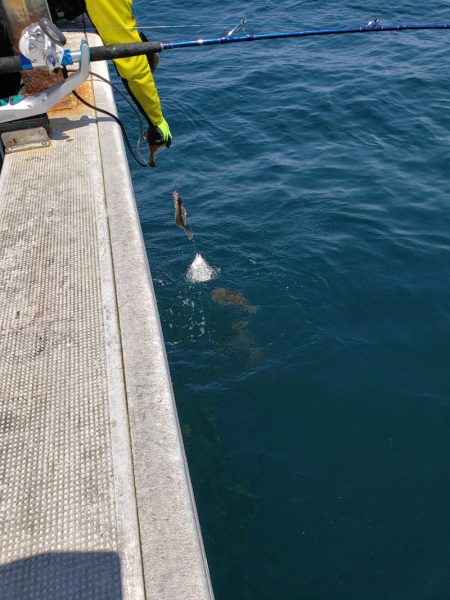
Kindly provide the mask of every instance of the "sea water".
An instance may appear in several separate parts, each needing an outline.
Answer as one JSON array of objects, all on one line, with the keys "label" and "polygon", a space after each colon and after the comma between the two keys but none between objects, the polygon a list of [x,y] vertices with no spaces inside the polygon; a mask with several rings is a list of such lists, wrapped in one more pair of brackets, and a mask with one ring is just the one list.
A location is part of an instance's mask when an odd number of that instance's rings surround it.
[{"label": "sea water", "polygon": [[[172,148],[159,152],[157,169],[132,168],[133,182],[155,285],[176,399],[216,600],[445,600],[449,597],[450,465],[450,86],[449,31],[338,36],[163,52],[155,75],[166,116],[174,136]],[[252,33],[311,27],[363,25],[377,16],[381,23],[442,21],[449,18],[448,2],[408,0],[371,2],[316,0],[276,2],[173,2],[165,4],[135,0],[136,11],[150,39],[178,40],[226,34],[245,15]],[[216,281],[194,284],[184,278],[193,258],[192,245],[174,224],[171,193],[176,187],[184,198],[201,253],[210,264],[221,268],[220,286],[241,292],[259,311],[249,316],[238,307],[216,305],[210,296]],[[118,100],[129,132],[135,131],[133,118]],[[173,29],[151,29],[152,25],[178,26]],[[261,350],[250,357],[249,347]]]},{"label": "sea water", "polygon": [[203,257],[200,253],[196,253],[196,254],[186,273],[186,278],[189,282],[194,283],[204,283],[210,281],[219,275],[220,269],[211,267]]}]

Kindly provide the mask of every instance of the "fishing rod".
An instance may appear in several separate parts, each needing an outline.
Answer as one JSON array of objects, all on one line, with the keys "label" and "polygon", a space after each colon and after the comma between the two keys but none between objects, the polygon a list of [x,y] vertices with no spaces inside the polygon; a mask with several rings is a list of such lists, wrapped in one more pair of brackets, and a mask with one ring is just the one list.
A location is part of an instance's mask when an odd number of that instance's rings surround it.
[{"label": "fishing rod", "polygon": [[78,51],[65,48],[66,39],[63,33],[49,19],[43,18],[37,23],[33,23],[24,30],[19,41],[20,56],[4,57],[0,59],[0,74],[32,70],[34,68],[47,68],[50,73],[79,62],[79,67],[72,76],[36,95],[16,96],[6,99],[0,99],[0,123],[13,121],[38,115],[47,112],[61,99],[81,84],[88,76],[90,62],[123,58],[161,52],[167,50],[291,38],[299,38],[316,36],[375,33],[450,29],[450,23],[381,25],[378,19],[374,19],[364,26],[351,28],[313,29],[275,33],[257,34],[248,33],[246,29],[246,19],[241,19],[240,23],[223,36],[219,37],[176,42],[163,42],[157,41],[89,47],[86,40],[82,40]]},{"label": "fishing rod", "polygon": [[[160,41],[142,42],[127,44],[117,44],[90,48],[90,62],[123,58],[161,52],[167,50],[260,41],[318,36],[379,33],[430,30],[450,30],[450,23],[410,24],[381,25],[376,18],[365,26],[345,28],[321,29],[310,29],[272,33],[252,34],[246,32],[245,27],[246,22],[243,18],[240,25],[232,30],[226,36],[175,42],[164,42]],[[38,62],[34,62],[25,56],[17,56],[0,58],[0,74],[16,72],[44,66]],[[66,49],[63,53],[62,66],[69,65],[81,61],[81,52]],[[240,28],[244,31],[242,35],[235,35]]]}]

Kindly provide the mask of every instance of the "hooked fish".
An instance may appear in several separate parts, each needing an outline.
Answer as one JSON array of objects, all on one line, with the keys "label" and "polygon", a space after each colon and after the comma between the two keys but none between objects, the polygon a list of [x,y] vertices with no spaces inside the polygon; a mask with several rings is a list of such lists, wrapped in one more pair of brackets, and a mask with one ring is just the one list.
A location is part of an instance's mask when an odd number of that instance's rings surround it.
[{"label": "hooked fish", "polygon": [[175,219],[176,225],[184,230],[189,240],[193,240],[193,234],[187,229],[186,224],[187,213],[183,205],[182,199],[177,190],[173,192],[175,215]]},{"label": "hooked fish", "polygon": [[150,155],[150,159],[149,166],[152,167],[156,167],[155,154],[158,149],[160,149],[160,146],[155,144],[151,144],[149,145]]},{"label": "hooked fish", "polygon": [[170,142],[169,144],[165,143],[161,144],[162,143],[156,143],[150,139],[149,138],[149,134],[148,131],[145,135],[144,133],[144,138],[147,142],[149,147],[150,155],[149,167],[156,167],[156,161],[155,156],[156,152],[162,148],[164,148],[170,146]]},{"label": "hooked fish", "polygon": [[241,292],[235,291],[225,288],[220,287],[212,290],[211,295],[213,301],[219,304],[226,305],[232,305],[241,307],[245,310],[250,313],[256,313],[257,307],[250,304],[243,294]]}]

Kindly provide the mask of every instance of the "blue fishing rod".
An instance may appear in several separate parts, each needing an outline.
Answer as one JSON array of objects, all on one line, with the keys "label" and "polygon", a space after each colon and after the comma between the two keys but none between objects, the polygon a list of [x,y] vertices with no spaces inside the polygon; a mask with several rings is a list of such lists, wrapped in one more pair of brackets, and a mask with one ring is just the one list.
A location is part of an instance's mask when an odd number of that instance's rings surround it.
[{"label": "blue fishing rod", "polygon": [[[450,30],[450,23],[410,24],[381,25],[376,18],[365,26],[357,27],[318,29],[310,29],[273,33],[256,34],[246,33],[246,20],[242,19],[240,24],[229,32],[226,36],[175,42],[166,42],[156,41],[127,44],[117,44],[90,48],[90,62],[144,55],[150,53],[157,53],[167,50],[220,45],[294,38],[303,38],[317,36],[357,34],[369,34],[395,32],[430,30]],[[0,74],[15,72],[32,69],[33,65],[30,60],[23,56],[0,58]],[[62,65],[72,64],[81,60],[80,52],[66,49]]]},{"label": "blue fishing rod", "polygon": [[257,41],[318,36],[351,34],[364,33],[373,33],[403,31],[433,30],[450,29],[450,23],[424,24],[416,24],[380,25],[377,18],[362,27],[346,28],[324,29],[313,29],[297,31],[292,31],[276,33],[258,34],[245,33],[245,19],[240,27],[244,30],[245,35],[237,36],[229,35],[217,38],[199,39],[190,41],[172,42],[161,42],[161,50],[205,46]]}]

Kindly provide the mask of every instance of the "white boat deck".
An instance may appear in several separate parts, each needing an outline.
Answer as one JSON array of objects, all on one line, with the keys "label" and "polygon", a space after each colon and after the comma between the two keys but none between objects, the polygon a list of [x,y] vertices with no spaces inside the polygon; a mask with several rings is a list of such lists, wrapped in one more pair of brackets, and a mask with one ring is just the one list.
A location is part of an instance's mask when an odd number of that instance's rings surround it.
[{"label": "white boat deck", "polygon": [[[153,287],[119,127],[110,119],[79,104],[51,114],[51,147],[7,154],[0,177],[0,598],[6,600],[201,600],[213,597],[178,421]],[[83,96],[106,110],[116,112],[110,86],[97,80],[83,85]],[[107,77],[107,66],[101,63],[92,68]],[[89,36],[91,46],[96,36]]]}]

